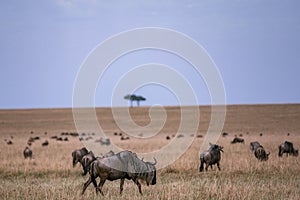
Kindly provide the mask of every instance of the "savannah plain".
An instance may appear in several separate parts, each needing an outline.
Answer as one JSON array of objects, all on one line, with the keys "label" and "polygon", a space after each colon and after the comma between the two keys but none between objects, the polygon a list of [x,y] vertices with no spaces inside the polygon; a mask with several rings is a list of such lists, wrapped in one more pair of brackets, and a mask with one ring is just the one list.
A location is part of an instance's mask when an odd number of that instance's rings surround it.
[{"label": "savannah plain", "polygon": [[[88,188],[83,196],[80,193],[88,176],[81,176],[82,170],[78,163],[73,169],[71,154],[74,149],[82,148],[83,144],[78,137],[70,136],[61,136],[62,132],[77,132],[74,123],[71,109],[46,109],[0,110],[0,199],[273,199],[300,199],[300,157],[287,156],[278,157],[278,145],[286,140],[293,142],[296,149],[300,149],[300,104],[282,104],[278,105],[228,105],[225,123],[222,131],[230,134],[225,137],[220,136],[217,144],[224,146],[224,152],[220,163],[221,171],[217,170],[216,166],[206,172],[199,173],[199,151],[204,137],[208,128],[212,109],[208,106],[200,106],[200,119],[197,133],[184,132],[182,137],[195,137],[191,146],[177,161],[163,169],[157,170],[157,184],[153,186],[142,185],[143,196],[139,194],[136,186],[131,180],[126,180],[122,196],[119,195],[119,181],[106,181],[103,188],[104,196],[96,195],[92,183]],[[180,118],[180,107],[165,107],[167,114],[167,120],[162,130],[155,136],[149,139],[140,139],[131,137],[129,133],[122,133],[129,136],[130,140],[120,140],[120,137],[113,134],[122,132],[115,123],[110,108],[97,108],[97,115],[99,122],[105,133],[116,146],[136,152],[143,152],[158,150],[177,137],[176,132],[179,126]],[[130,108],[131,117],[139,126],[146,126],[150,121],[147,106],[137,108]],[[259,162],[249,150],[249,144],[253,141],[259,141],[270,154],[268,161]],[[23,151],[27,144],[28,137],[40,137],[30,147],[33,152],[33,159],[24,159]],[[230,144],[235,135],[242,135],[246,143]],[[50,136],[68,137],[68,141],[57,141]],[[48,146],[40,145],[46,140],[50,141]],[[95,135],[91,135],[91,140],[100,139]],[[12,141],[12,145],[7,144],[8,139]],[[165,140],[168,135],[171,140]]]}]

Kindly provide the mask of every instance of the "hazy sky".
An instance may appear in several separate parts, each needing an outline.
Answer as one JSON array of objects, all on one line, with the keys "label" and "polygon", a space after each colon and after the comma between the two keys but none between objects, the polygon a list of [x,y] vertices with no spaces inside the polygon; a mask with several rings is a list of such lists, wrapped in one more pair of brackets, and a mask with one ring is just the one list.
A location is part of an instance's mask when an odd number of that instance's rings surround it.
[{"label": "hazy sky", "polygon": [[[300,63],[300,0],[241,0],[155,1],[137,0],[133,1],[59,0],[35,1],[31,0],[23,1],[10,0],[0,2],[0,64],[1,68],[0,79],[1,96],[0,101],[0,108],[72,107],[72,88],[81,65],[93,48],[109,37],[120,32],[135,28],[148,27],[158,27],[167,28],[182,32],[195,40],[204,47],[216,64],[223,79],[228,104],[277,103],[300,103],[299,85]],[[97,88],[95,99],[95,106],[111,106],[111,91],[119,78],[127,71],[138,65],[151,62],[162,63],[172,67],[186,77],[195,91],[200,104],[210,104],[210,98],[203,80],[195,75],[188,64],[175,56],[164,52],[150,50],[127,55],[113,63],[101,81],[103,85]],[[148,98],[142,105],[174,105],[179,104],[170,91],[157,85],[148,85],[135,92]],[[123,105],[128,105],[124,99]]]}]

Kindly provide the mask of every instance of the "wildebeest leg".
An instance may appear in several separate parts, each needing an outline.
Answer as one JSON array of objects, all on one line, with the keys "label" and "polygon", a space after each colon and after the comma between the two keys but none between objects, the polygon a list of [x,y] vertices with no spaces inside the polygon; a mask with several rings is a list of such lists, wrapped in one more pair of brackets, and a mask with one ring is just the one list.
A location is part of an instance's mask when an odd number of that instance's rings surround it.
[{"label": "wildebeest leg", "polygon": [[221,171],[219,162],[217,162],[217,166],[219,170],[220,171]]},{"label": "wildebeest leg", "polygon": [[98,189],[103,196],[104,196],[104,193],[102,192],[102,188],[106,180],[107,179],[101,179],[98,186]]},{"label": "wildebeest leg", "polygon": [[208,170],[209,164],[206,163],[206,167],[205,168],[207,172]]},{"label": "wildebeest leg", "polygon": [[[83,192],[82,190],[82,195],[83,195],[86,189],[92,181],[91,177],[89,177],[88,181],[84,183]],[[97,188],[97,185],[96,186]]]},{"label": "wildebeest leg", "polygon": [[76,158],[73,158],[73,162],[72,163],[74,168],[75,166],[77,163],[77,162]]},{"label": "wildebeest leg", "polygon": [[142,194],[141,187],[141,185],[137,179],[133,179],[134,183],[138,186],[139,192],[141,194]]},{"label": "wildebeest leg", "polygon": [[85,167],[83,163],[81,163],[84,173],[83,171],[82,175],[85,175]]},{"label": "wildebeest leg", "polygon": [[122,194],[124,182],[125,180],[123,177],[120,181],[120,196]]}]

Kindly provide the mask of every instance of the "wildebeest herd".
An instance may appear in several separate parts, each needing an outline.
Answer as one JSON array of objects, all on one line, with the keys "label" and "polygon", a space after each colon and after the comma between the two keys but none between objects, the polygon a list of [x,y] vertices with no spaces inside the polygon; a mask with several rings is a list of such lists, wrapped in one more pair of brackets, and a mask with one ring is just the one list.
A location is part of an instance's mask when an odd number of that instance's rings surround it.
[{"label": "wildebeest herd", "polygon": [[[138,158],[137,154],[130,151],[123,151],[116,153],[111,151],[97,156],[91,151],[89,151],[85,146],[80,149],[77,149],[72,152],[72,163],[74,168],[79,162],[83,170],[82,175],[84,176],[89,173],[89,177],[83,186],[82,194],[84,194],[88,186],[92,183],[94,185],[97,195],[99,192],[103,195],[102,187],[107,180],[112,181],[120,179],[120,195],[122,192],[125,179],[132,180],[137,185],[139,193],[142,193],[140,181],[141,180],[145,181],[147,185],[152,185],[156,184],[156,168],[155,166],[157,162],[154,157],[154,162],[146,162],[142,159]],[[217,144],[210,144],[210,148],[200,154],[200,163],[199,170],[200,172],[207,171],[209,167],[213,168],[213,165],[217,165],[218,170],[221,170],[220,164],[221,160],[221,154],[223,151],[224,147]],[[267,161],[270,154],[258,141],[250,142],[250,150],[258,161]],[[278,146],[278,156],[281,157],[285,154],[294,156],[298,156],[298,149],[295,149],[293,143],[289,141],[286,141]],[[23,152],[24,158],[33,158],[33,152],[27,145]],[[242,138],[235,136],[231,143],[231,144],[240,143],[244,144],[246,142]],[[100,138],[102,145],[109,145],[110,141],[109,140]],[[33,143],[36,140],[41,139],[37,137],[30,137],[29,141]],[[50,143],[46,139],[42,144],[42,146],[46,146]],[[101,179],[97,185],[97,180],[98,176]],[[51,139],[56,139],[59,137],[53,137],[52,135]],[[222,135],[227,137],[228,133]]]}]

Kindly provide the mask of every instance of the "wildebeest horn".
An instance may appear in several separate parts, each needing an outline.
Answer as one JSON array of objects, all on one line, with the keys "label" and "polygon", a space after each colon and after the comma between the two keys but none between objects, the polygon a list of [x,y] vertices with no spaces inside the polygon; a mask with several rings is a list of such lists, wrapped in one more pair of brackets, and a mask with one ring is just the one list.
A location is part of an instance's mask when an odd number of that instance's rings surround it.
[{"label": "wildebeest horn", "polygon": [[150,164],[155,165],[157,164],[157,160],[154,158],[153,157],[154,161],[154,162]]},{"label": "wildebeest horn", "polygon": [[224,152],[223,149],[224,147],[223,146],[219,146],[219,150],[223,152]]}]

